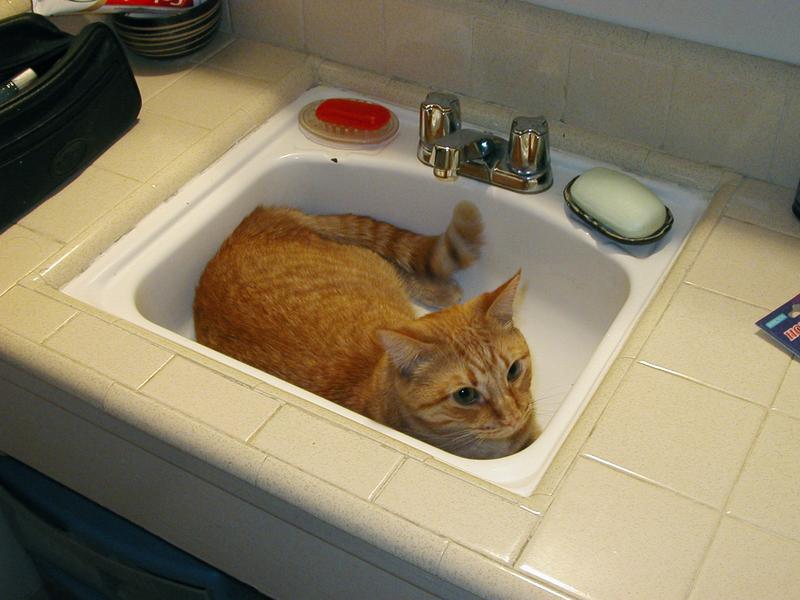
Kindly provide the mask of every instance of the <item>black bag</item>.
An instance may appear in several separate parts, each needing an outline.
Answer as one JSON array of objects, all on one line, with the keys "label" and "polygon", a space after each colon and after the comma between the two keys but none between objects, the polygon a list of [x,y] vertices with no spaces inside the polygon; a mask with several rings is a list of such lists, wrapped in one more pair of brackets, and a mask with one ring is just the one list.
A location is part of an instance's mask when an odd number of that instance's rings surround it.
[{"label": "black bag", "polygon": [[33,68],[39,77],[14,97],[0,105],[0,228],[12,223],[61,186],[77,175],[116,140],[135,122],[141,106],[141,97],[123,50],[112,31],[103,23],[92,23],[74,36],[61,31],[46,18],[36,14],[26,13],[0,21],[0,83],[7,81],[27,68]]}]

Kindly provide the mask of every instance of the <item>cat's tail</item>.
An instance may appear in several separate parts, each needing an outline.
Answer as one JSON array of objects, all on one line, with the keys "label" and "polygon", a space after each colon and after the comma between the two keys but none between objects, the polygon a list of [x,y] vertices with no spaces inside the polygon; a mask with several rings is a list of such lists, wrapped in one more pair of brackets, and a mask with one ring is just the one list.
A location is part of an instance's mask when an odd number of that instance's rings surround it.
[{"label": "cat's tail", "polygon": [[443,234],[431,236],[421,235],[369,217],[353,215],[308,216],[307,225],[324,237],[343,243],[358,245],[370,249],[408,272],[420,275],[449,278],[454,271],[465,268],[477,260],[482,243],[483,225],[480,213],[475,205],[467,201],[463,201],[455,206],[450,223]]}]

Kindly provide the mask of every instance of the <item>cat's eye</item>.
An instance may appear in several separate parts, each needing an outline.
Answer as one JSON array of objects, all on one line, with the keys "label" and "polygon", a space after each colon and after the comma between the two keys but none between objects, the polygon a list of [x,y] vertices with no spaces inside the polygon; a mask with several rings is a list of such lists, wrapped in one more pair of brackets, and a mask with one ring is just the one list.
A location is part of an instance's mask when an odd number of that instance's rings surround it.
[{"label": "cat's eye", "polygon": [[465,406],[471,405],[478,401],[480,397],[479,392],[475,388],[469,387],[462,387],[452,394],[453,399],[458,403]]},{"label": "cat's eye", "polygon": [[507,381],[512,382],[518,378],[522,372],[523,368],[521,360],[515,360],[511,365],[508,370],[507,375]]}]

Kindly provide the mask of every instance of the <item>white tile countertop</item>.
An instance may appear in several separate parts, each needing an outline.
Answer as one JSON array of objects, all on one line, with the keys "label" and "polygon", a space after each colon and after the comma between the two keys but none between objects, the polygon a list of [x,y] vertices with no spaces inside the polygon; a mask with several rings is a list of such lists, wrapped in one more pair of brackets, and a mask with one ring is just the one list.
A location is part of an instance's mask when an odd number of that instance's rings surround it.
[{"label": "white tile countertop", "polygon": [[[423,88],[256,42],[221,36],[210,49],[191,59],[156,63],[132,60],[144,102],[139,122],[77,179],[0,235],[0,448],[253,585],[290,598],[291,588],[270,589],[268,560],[287,570],[280,549],[254,553],[225,549],[225,539],[260,543],[259,530],[279,535],[287,522],[320,543],[343,550],[352,562],[340,566],[379,590],[386,572],[409,587],[386,597],[465,597],[463,590],[486,598],[789,598],[800,585],[800,362],[757,333],[756,320],[800,291],[800,224],[789,212],[793,191],[556,123],[550,125],[553,145],[704,190],[710,207],[534,494],[524,499],[451,469],[428,456],[62,294],[59,289],[135,223],[275,111],[316,83],[333,85],[412,107],[426,94]],[[463,98],[465,119],[493,128],[509,120],[505,108]],[[334,572],[319,571],[318,591],[339,589]],[[106,443],[127,443],[125,454],[100,453]],[[187,493],[196,480],[208,487],[202,497]],[[151,477],[162,464],[172,467],[172,477]],[[235,514],[221,512],[232,497],[241,502]]]}]

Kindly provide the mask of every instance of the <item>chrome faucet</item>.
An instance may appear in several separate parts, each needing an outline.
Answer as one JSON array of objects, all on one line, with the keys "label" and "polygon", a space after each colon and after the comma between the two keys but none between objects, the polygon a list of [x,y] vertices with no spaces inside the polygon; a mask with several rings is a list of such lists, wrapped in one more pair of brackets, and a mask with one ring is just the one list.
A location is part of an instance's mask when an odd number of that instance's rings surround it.
[{"label": "chrome faucet", "polygon": [[420,161],[432,167],[435,177],[443,179],[453,179],[461,175],[522,193],[536,193],[544,191],[552,185],[552,174],[550,164],[548,123],[543,117],[518,117],[513,120],[508,141],[489,132],[461,128],[460,102],[454,94],[432,91],[420,105],[420,126],[418,150],[417,154]]}]

